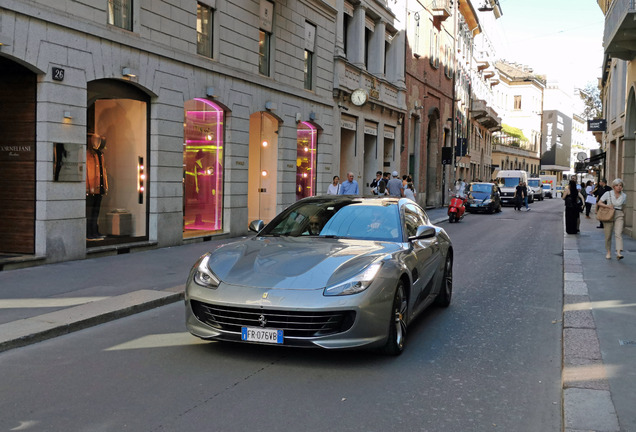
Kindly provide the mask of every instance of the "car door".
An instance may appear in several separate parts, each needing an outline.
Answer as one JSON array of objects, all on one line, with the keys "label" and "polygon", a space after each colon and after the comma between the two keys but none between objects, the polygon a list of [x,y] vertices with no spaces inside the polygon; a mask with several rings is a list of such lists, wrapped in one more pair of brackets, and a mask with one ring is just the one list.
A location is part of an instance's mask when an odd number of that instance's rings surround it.
[{"label": "car door", "polygon": [[[412,295],[413,313],[417,313],[419,309],[425,307],[430,301],[430,297],[434,290],[436,279],[436,270],[439,265],[441,255],[440,246],[436,235],[435,237],[415,240],[411,242],[412,252],[415,262],[412,272],[413,276],[413,286]],[[405,230],[409,237],[416,235],[418,226],[430,224],[424,213],[416,204],[405,204],[404,209]]]}]

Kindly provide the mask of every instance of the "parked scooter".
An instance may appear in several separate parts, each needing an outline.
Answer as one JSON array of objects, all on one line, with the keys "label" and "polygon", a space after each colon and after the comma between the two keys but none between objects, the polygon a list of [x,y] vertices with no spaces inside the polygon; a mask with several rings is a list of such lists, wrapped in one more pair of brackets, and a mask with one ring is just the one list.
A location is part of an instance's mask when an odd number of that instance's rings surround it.
[{"label": "parked scooter", "polygon": [[455,195],[456,196],[452,196],[448,208],[448,213],[449,223],[458,222],[462,219],[465,213],[465,209],[466,209],[465,205],[467,198],[465,197],[463,198],[459,196]]}]

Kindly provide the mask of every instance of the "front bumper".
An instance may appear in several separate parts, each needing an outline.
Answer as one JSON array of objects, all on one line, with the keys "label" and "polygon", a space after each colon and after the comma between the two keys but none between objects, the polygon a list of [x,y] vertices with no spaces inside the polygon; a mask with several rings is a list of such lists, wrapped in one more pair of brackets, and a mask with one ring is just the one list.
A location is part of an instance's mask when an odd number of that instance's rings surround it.
[{"label": "front bumper", "polygon": [[[331,327],[328,334],[317,332],[298,331],[299,323],[295,323],[295,328],[284,330],[283,346],[304,347],[319,347],[333,349],[384,346],[387,337],[396,281],[379,278],[366,290],[357,294],[346,296],[323,296],[323,290],[281,289],[271,289],[222,284],[215,290],[202,287],[191,281],[187,283],[185,300],[186,312],[186,327],[190,333],[203,339],[249,343],[241,340],[241,326],[259,326],[253,318],[257,316],[266,322],[265,328],[278,328],[288,326],[276,317],[297,315],[306,316],[321,316],[325,311],[331,315],[342,317],[341,323]],[[249,312],[243,317],[233,314],[232,325],[221,325],[201,311],[211,310],[216,304],[224,310],[243,311]]]}]

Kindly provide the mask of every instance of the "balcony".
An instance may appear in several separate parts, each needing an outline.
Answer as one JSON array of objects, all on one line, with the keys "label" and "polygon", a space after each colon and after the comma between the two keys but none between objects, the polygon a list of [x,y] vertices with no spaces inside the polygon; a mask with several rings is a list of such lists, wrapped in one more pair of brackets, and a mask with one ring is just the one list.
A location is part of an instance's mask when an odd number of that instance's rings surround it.
[{"label": "balcony", "polygon": [[430,0],[429,6],[428,6],[435,20],[444,21],[451,16],[452,11],[451,4],[451,0]]},{"label": "balcony", "polygon": [[633,60],[636,56],[636,0],[615,0],[608,11],[605,18],[604,38],[603,41],[605,53],[612,57],[628,61]]}]

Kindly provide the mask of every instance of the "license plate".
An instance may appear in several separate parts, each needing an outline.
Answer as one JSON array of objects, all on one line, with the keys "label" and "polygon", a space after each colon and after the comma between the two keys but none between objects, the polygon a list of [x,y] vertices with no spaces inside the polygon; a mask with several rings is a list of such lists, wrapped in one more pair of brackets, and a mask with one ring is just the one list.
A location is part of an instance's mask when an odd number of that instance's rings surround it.
[{"label": "license plate", "polygon": [[469,206],[474,207],[478,207],[478,204],[472,204]]},{"label": "license plate", "polygon": [[241,339],[244,341],[264,343],[277,344],[283,344],[283,330],[273,329],[268,329],[257,327],[242,327],[242,332]]}]

